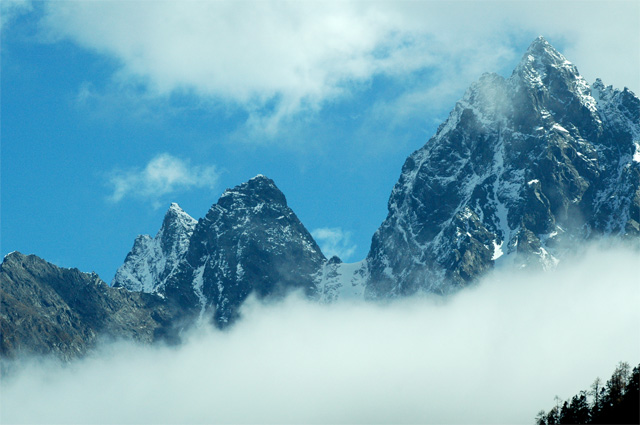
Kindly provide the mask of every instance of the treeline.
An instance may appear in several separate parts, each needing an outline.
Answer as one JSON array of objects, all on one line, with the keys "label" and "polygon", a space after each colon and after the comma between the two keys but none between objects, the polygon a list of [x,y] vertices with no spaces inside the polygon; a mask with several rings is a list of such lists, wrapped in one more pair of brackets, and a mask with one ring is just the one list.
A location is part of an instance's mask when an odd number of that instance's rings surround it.
[{"label": "treeline", "polygon": [[536,417],[536,425],[577,424],[640,424],[640,364],[632,370],[627,362],[620,362],[610,378],[604,385],[598,377],[593,383],[588,391],[582,391],[564,402],[556,395],[556,405],[547,412],[541,410]]}]

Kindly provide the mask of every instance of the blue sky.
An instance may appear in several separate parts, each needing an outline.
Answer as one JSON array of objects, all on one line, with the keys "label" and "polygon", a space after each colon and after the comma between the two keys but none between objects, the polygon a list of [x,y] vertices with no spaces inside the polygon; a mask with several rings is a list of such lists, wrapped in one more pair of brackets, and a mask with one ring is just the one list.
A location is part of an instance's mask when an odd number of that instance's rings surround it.
[{"label": "blue sky", "polygon": [[109,282],[139,234],[156,234],[169,203],[177,202],[196,219],[202,217],[223,191],[261,173],[271,177],[285,194],[290,206],[328,254],[339,253],[346,262],[365,258],[373,234],[386,215],[386,202],[406,157],[427,142],[469,84],[486,71],[508,76],[531,41],[541,33],[574,63],[589,82],[600,76],[605,83],[640,91],[640,6],[636,1],[604,2],[334,2],[66,2],[2,1],[1,113],[1,221],[2,255],[15,250],[35,254],[61,266],[96,272]]}]

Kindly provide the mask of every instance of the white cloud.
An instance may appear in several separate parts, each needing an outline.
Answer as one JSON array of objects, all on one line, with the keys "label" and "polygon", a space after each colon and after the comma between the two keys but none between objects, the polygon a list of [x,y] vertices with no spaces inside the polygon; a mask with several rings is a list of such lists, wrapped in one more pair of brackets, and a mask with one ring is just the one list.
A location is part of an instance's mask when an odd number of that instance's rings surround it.
[{"label": "white cloud", "polygon": [[118,170],[112,171],[109,180],[109,184],[114,189],[109,199],[114,202],[118,202],[128,196],[154,200],[163,195],[177,191],[200,187],[214,187],[218,179],[218,173],[215,166],[192,166],[188,160],[182,160],[166,153],[155,156],[143,169]]},{"label": "white cloud", "polygon": [[356,249],[356,245],[351,243],[351,232],[345,231],[338,227],[334,228],[319,228],[310,232],[319,245],[324,255],[328,258],[333,256],[337,256],[344,261],[349,259],[352,256]]},{"label": "white cloud", "polygon": [[[331,98],[342,92],[341,84],[370,76],[371,54],[385,33],[385,18],[379,14],[360,15],[358,6],[347,3],[246,2],[221,1],[217,2],[57,2],[49,4],[46,23],[52,34],[73,39],[81,45],[113,56],[122,61],[121,79],[141,78],[149,84],[149,88],[159,94],[166,94],[174,90],[194,91],[199,94],[238,103],[254,114],[256,119],[266,115],[276,120],[302,109],[316,107],[325,99]],[[262,111],[276,98],[275,111]]]},{"label": "white cloud", "polygon": [[448,299],[417,298],[382,305],[362,303],[340,303],[324,307],[292,298],[275,305],[252,304],[244,310],[244,317],[232,330],[223,332],[202,330],[181,347],[154,348],[123,344],[110,345],[85,360],[63,365],[35,363],[2,377],[2,422],[13,423],[477,423],[533,423],[537,411],[551,408],[555,394],[565,399],[588,387],[597,376],[607,380],[618,361],[640,362],[640,289],[637,278],[638,253],[611,249],[590,252],[578,261],[562,264],[557,271],[547,274],[502,272]]},{"label": "white cloud", "polygon": [[[272,134],[277,132],[282,121],[290,119],[302,111],[314,111],[369,84],[374,76],[383,75],[403,82],[398,101],[389,100],[391,114],[406,105],[412,113],[420,113],[421,107],[450,107],[453,96],[486,71],[499,71],[506,63],[524,53],[515,47],[517,37],[529,39],[541,34],[564,44],[566,54],[591,82],[599,75],[605,82],[639,91],[637,72],[640,61],[639,45],[640,5],[636,2],[592,1],[585,8],[572,1],[414,2],[363,2],[357,1],[323,2],[257,1],[149,2],[47,2],[43,23],[52,38],[68,38],[85,47],[115,57],[122,65],[116,78],[123,82],[133,79],[146,84],[149,91],[159,95],[182,91],[235,104],[249,112],[248,123]],[[430,72],[427,84],[413,73],[426,70]]]}]

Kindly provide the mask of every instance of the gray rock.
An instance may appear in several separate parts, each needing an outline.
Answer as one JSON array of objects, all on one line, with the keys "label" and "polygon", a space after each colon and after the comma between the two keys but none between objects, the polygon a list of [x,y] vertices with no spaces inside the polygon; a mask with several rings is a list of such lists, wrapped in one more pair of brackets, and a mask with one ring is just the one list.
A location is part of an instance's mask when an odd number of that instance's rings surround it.
[{"label": "gray rock", "polygon": [[285,197],[270,178],[259,175],[245,183],[225,191],[219,200],[196,225],[184,257],[166,283],[158,292],[175,304],[189,316],[207,320],[211,317],[217,326],[224,327],[233,322],[238,316],[238,308],[251,293],[260,298],[271,298],[281,296],[292,290],[300,290],[310,297],[315,296],[316,288],[314,277],[326,259],[310,234],[287,204]]},{"label": "gray rock", "polygon": [[155,292],[165,284],[167,279],[172,273],[184,256],[188,248],[190,239],[197,221],[181,209],[178,204],[172,203],[165,216],[161,228],[153,239],[147,235],[138,236],[130,253],[126,256],[124,264],[118,269],[112,283],[112,287],[122,287],[132,291]]},{"label": "gray rock", "polygon": [[0,267],[0,355],[4,358],[12,358],[20,354],[50,354],[66,360],[83,355],[101,339],[123,339],[149,343],[160,341],[172,343],[177,341],[177,334],[175,313],[164,300],[156,295],[129,291],[110,287],[94,273],[83,273],[76,269],[60,268],[33,255],[26,256],[16,251],[5,257]]}]

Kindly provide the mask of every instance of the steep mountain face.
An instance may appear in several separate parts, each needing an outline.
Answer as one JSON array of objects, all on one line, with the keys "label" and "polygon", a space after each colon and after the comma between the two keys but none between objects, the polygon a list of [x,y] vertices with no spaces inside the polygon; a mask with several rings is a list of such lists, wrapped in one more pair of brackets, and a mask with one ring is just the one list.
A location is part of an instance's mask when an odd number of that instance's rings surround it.
[{"label": "steep mountain face", "polygon": [[181,209],[178,204],[172,203],[165,216],[161,228],[153,239],[147,235],[142,235],[136,238],[133,248],[126,258],[124,263],[118,270],[112,282],[112,287],[122,287],[132,291],[155,292],[165,284],[166,280],[182,259],[188,248],[190,238],[198,222]]},{"label": "steep mountain face", "polygon": [[378,298],[411,294],[419,290],[445,293],[472,281],[496,264],[513,263],[522,266],[547,268],[555,266],[566,245],[598,236],[634,237],[640,236],[640,100],[629,90],[618,91],[598,80],[591,88],[570,62],[541,37],[533,42],[509,79],[487,73],[469,88],[431,140],[407,159],[389,200],[387,217],[374,236],[367,260],[370,275],[366,289],[367,297]]},{"label": "steep mountain face", "polygon": [[129,289],[156,293],[168,300],[188,317],[206,319],[211,314],[216,325],[223,327],[231,323],[237,316],[240,305],[252,293],[259,298],[280,296],[291,290],[299,289],[311,297],[318,297],[315,277],[326,260],[317,244],[287,204],[285,197],[272,180],[260,175],[245,183],[225,191],[219,200],[195,226],[186,214],[172,205],[156,238],[139,237],[113,282]]},{"label": "steep mountain face", "polygon": [[82,355],[100,339],[109,338],[134,340],[147,343],[160,340],[175,341],[178,330],[171,327],[175,320],[175,313],[164,300],[155,295],[130,291],[110,287],[94,273],[83,273],[76,269],[60,268],[33,255],[26,256],[15,251],[5,257],[0,267],[0,357],[9,358],[22,354],[52,354],[64,359],[68,359]]}]

